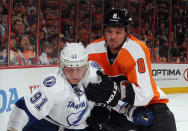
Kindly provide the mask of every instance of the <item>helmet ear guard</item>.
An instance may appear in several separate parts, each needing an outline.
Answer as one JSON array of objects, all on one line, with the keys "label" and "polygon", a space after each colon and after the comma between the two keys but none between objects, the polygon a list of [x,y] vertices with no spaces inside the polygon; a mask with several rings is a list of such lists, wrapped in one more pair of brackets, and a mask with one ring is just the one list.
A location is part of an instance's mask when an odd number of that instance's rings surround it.
[{"label": "helmet ear guard", "polygon": [[64,47],[61,51],[60,56],[60,65],[61,67],[65,66],[70,67],[78,67],[88,64],[88,56],[87,52],[85,48],[81,42],[77,43],[69,43],[67,42]]},{"label": "helmet ear guard", "polygon": [[128,31],[130,27],[132,20],[127,9],[116,9],[112,8],[107,14],[104,19],[104,30],[107,26],[110,27],[125,27],[126,31]]}]

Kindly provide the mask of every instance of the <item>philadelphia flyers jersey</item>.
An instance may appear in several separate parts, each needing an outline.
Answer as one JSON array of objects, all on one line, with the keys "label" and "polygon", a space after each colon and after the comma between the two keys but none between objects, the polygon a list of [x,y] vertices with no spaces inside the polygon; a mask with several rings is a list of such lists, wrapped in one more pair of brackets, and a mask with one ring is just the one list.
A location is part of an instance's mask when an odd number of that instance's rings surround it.
[{"label": "philadelphia flyers jersey", "polygon": [[110,62],[108,58],[107,47],[104,37],[97,40],[93,42],[87,46],[87,50],[89,55],[89,60],[96,61],[103,68],[105,73],[109,76],[116,79],[120,85],[121,89],[126,87],[122,84],[127,81],[126,80],[131,83],[135,94],[134,102],[134,106],[145,106],[149,104],[156,103],[166,103],[168,102],[168,98],[163,92],[156,84],[153,78],[152,73],[151,63],[150,56],[150,52],[147,46],[143,42],[139,40],[135,37],[131,35],[130,34],[123,44],[122,48],[112,64]]}]

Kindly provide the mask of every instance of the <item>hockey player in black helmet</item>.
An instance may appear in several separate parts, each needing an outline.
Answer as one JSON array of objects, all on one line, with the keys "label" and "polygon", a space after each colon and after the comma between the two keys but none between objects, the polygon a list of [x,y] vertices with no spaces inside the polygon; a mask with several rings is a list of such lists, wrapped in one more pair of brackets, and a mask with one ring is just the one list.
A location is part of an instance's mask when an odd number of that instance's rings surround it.
[{"label": "hockey player in black helmet", "polygon": [[[111,77],[111,79],[119,85],[121,93],[121,98],[112,105],[107,104],[107,105],[111,107],[110,121],[102,123],[102,130],[107,131],[176,131],[176,126],[174,116],[172,112],[169,109],[166,103],[169,101],[167,96],[156,84],[153,78],[152,73],[151,65],[150,52],[147,46],[140,40],[135,37],[129,33],[129,28],[131,24],[131,19],[129,13],[126,9],[111,9],[104,17],[104,37],[92,42],[92,43],[87,46],[87,50],[89,55],[89,60],[93,60],[100,64],[103,69],[105,74]],[[108,93],[105,92],[105,89],[101,89],[100,86],[96,87],[97,83],[92,84],[87,89],[86,94],[88,99],[92,101],[106,104],[105,98]],[[118,97],[112,92],[111,102]],[[101,117],[103,114],[101,112]],[[108,88],[107,86],[104,88]]]},{"label": "hockey player in black helmet", "polygon": [[127,9],[112,9],[112,11],[111,9],[105,17],[104,20],[104,30],[106,26],[115,27],[125,27],[125,28],[127,32],[132,21],[131,17],[130,17]]}]

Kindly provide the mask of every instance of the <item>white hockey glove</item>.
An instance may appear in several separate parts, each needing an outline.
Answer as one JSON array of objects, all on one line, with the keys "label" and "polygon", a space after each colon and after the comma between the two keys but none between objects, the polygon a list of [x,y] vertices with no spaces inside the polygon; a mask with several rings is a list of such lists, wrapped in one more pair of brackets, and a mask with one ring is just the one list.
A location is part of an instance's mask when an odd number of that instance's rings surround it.
[{"label": "white hockey glove", "polygon": [[143,108],[145,107],[136,107],[131,105],[127,105],[126,108],[126,112],[125,114],[128,120],[132,122],[137,125],[146,126],[150,126],[148,125],[152,124],[153,120],[153,112],[147,107]]}]

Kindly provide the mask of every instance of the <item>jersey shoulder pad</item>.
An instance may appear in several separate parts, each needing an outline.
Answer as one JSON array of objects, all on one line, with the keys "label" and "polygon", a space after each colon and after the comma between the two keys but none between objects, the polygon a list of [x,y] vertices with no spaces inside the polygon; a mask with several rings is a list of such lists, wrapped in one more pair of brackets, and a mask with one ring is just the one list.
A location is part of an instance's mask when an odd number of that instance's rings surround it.
[{"label": "jersey shoulder pad", "polygon": [[50,76],[46,76],[43,81],[42,83],[44,87],[49,88],[53,87],[56,83],[56,79],[55,75],[48,75]]},{"label": "jersey shoulder pad", "polygon": [[97,69],[98,70],[102,70],[102,67],[95,61],[89,61],[89,65],[93,68]]},{"label": "jersey shoulder pad", "polygon": [[66,88],[62,87],[62,86],[66,85],[64,84],[62,85],[61,83],[65,83],[66,79],[63,78],[61,74],[62,73],[55,72],[53,73],[48,75],[44,77],[39,86],[39,88],[45,92],[45,93],[54,94],[61,92]]},{"label": "jersey shoulder pad", "polygon": [[99,41],[101,42],[94,43],[87,45],[86,49],[88,54],[98,53],[102,53],[106,52],[105,41]]},{"label": "jersey shoulder pad", "polygon": [[46,77],[45,77],[42,83],[43,83],[44,87],[49,88],[53,87],[56,83],[56,77],[54,75],[50,75]]},{"label": "jersey shoulder pad", "polygon": [[54,88],[57,88],[58,76],[58,74],[56,73],[52,73],[50,74],[45,76],[41,81],[39,87],[40,88],[44,91],[46,91],[55,92],[53,91],[57,89]]},{"label": "jersey shoulder pad", "polygon": [[90,82],[93,82],[98,83],[99,82],[99,78],[96,72],[98,71],[96,70],[104,70],[102,68],[97,62],[93,61],[89,61],[89,71],[90,73],[89,74]]}]

